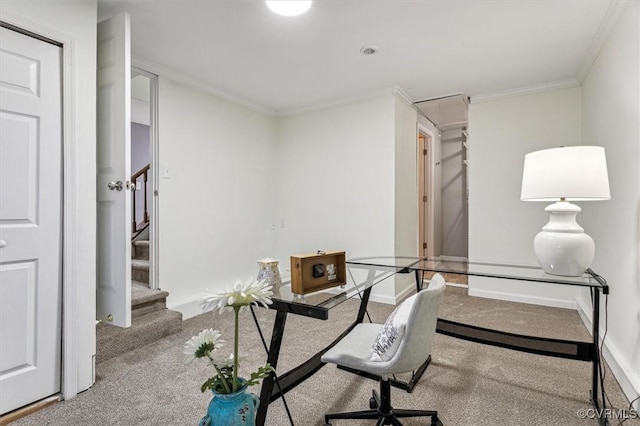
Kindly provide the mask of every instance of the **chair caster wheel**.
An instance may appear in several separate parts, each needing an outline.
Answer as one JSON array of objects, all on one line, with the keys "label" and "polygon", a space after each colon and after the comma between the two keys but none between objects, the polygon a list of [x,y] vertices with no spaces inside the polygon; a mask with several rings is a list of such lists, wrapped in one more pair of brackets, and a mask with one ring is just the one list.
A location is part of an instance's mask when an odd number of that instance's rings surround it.
[{"label": "chair caster wheel", "polygon": [[373,397],[371,397],[369,401],[369,407],[370,409],[374,409],[378,408],[378,405],[376,399]]},{"label": "chair caster wheel", "polygon": [[331,423],[325,423],[324,426],[332,426]]}]

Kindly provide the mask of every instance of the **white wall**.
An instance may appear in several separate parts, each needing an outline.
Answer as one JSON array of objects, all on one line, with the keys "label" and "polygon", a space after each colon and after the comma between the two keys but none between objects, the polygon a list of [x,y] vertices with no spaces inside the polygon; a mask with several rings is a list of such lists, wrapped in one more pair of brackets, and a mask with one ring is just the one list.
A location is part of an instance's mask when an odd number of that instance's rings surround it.
[{"label": "white wall", "polygon": [[270,228],[274,222],[277,199],[275,182],[276,146],[276,119],[256,112],[160,77],[159,82],[159,155],[160,169],[169,171],[170,180],[161,176],[159,184],[159,283],[161,288],[169,292],[168,307],[182,311],[186,318],[202,312],[195,301],[205,289],[216,291],[238,279],[245,280],[258,273],[257,260],[274,254],[276,232]]},{"label": "white wall", "polygon": [[150,163],[151,148],[150,143],[150,126],[141,124],[131,121],[131,170],[134,174]]},{"label": "white wall", "polygon": [[[562,145],[580,145],[582,141],[581,134],[581,91],[579,87],[575,87],[479,103],[471,103],[469,110],[470,149],[468,155],[470,161],[469,172],[469,260],[537,265],[533,247],[533,239],[548,220],[548,215],[544,210],[546,203],[520,202],[520,193],[524,156],[529,152]],[[469,277],[469,293],[475,295],[564,307],[576,308],[577,291],[573,287],[545,284],[519,283],[503,280],[492,281],[475,277]],[[584,208],[591,208],[591,203]]]},{"label": "white wall", "polygon": [[133,72],[134,77],[131,80],[131,121],[137,123],[148,126],[150,126],[150,120],[151,116],[150,109],[150,95],[151,83],[150,78],[145,75],[137,75]]},{"label": "white wall", "polygon": [[[278,174],[277,182],[279,211],[276,223],[278,227],[277,250],[273,257],[280,258],[283,277],[290,274],[288,270],[290,255],[333,249],[345,250],[348,258],[370,256],[393,255],[395,247],[394,207],[395,197],[395,97],[389,94],[370,100],[329,109],[281,118],[279,123]],[[372,297],[390,302],[395,301],[393,280],[374,288]]]},{"label": "white wall", "polygon": [[[72,212],[76,221],[67,224],[74,239],[65,243],[74,245],[74,259],[65,258],[66,265],[73,264],[73,270],[65,272],[65,277],[72,277],[76,300],[72,307],[65,310],[66,314],[63,325],[67,340],[75,339],[76,346],[72,349],[66,346],[63,355],[63,390],[65,398],[71,398],[78,392],[89,388],[93,383],[93,357],[95,353],[96,231],[96,96],[96,40],[97,6],[95,0],[75,2],[9,1],[3,0],[0,4],[0,19],[57,41],[68,42],[65,46],[66,55],[73,55],[71,60],[66,56],[63,68],[65,89],[73,96],[64,104],[65,123],[74,123],[66,130],[64,142],[66,167],[71,167],[69,159],[73,158],[74,177],[65,184],[72,189],[75,199],[75,204],[65,203],[65,214]],[[76,151],[72,157],[67,155],[71,143]],[[69,317],[69,312],[75,312],[75,316]]]},{"label": "white wall", "polygon": [[[587,203],[583,206],[583,226],[596,242],[596,255],[592,268],[606,278],[611,288],[608,306],[608,330],[605,344],[607,361],[630,400],[640,394],[640,157],[640,3],[630,2],[593,65],[583,84],[583,109],[582,132],[584,144],[604,146],[606,151],[611,192],[611,201]],[[582,295],[579,302],[581,307],[590,319],[590,300],[587,293]]]}]

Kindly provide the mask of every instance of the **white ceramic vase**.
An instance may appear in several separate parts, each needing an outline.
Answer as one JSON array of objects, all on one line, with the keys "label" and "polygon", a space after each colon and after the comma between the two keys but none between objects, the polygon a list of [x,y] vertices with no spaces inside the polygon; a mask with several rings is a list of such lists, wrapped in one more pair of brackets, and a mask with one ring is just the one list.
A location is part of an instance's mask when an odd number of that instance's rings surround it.
[{"label": "white ceramic vase", "polygon": [[275,290],[280,286],[281,280],[278,265],[279,260],[270,258],[265,258],[257,261],[259,267],[259,271],[257,277],[257,281],[264,280],[268,284],[273,286],[273,290]]}]

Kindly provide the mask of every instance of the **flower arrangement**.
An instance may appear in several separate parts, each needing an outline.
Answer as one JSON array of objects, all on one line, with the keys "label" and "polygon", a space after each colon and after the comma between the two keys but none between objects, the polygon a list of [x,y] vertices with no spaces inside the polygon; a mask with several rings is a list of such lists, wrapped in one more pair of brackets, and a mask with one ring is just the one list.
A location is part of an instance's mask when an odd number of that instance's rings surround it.
[{"label": "flower arrangement", "polygon": [[272,286],[262,281],[256,281],[252,277],[245,283],[237,279],[232,289],[217,293],[204,295],[200,300],[203,310],[213,309],[223,313],[227,310],[234,311],[234,351],[229,357],[221,357],[216,354],[225,343],[219,330],[206,329],[186,342],[183,349],[184,361],[190,363],[197,359],[206,359],[215,370],[217,374],[205,381],[201,387],[202,392],[211,389],[220,394],[227,394],[235,392],[246,386],[254,385],[268,376],[273,369],[268,363],[251,374],[248,379],[242,379],[238,377],[239,360],[239,313],[253,304],[259,304],[265,307],[271,304]]}]

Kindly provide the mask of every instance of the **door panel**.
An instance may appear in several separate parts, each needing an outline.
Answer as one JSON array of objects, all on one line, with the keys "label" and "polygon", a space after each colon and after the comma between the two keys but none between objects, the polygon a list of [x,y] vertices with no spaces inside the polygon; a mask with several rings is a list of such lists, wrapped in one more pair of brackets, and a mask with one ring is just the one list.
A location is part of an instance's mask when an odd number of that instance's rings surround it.
[{"label": "door panel", "polygon": [[61,48],[5,28],[0,28],[0,396],[0,414],[7,412],[59,392],[61,379],[61,266],[62,190],[61,85]]},{"label": "door panel", "polygon": [[12,324],[3,330],[3,341],[12,342],[12,344],[2,348],[2,357],[0,357],[0,370],[5,374],[19,374],[19,370],[31,370],[36,363],[35,343],[36,337],[35,333],[36,305],[35,293],[36,289],[36,273],[37,265],[35,261],[17,263],[0,265],[0,279],[3,284],[0,288],[0,293],[2,308],[2,324]]},{"label": "door panel", "polygon": [[3,221],[13,221],[17,223],[36,225],[37,189],[37,181],[38,121],[37,117],[6,111],[0,111],[0,126],[3,137],[2,142],[3,153],[7,152],[7,157],[2,159],[2,167],[0,171],[0,181],[7,183],[2,186],[3,196],[12,201],[4,203],[0,206],[0,216]]},{"label": "door panel", "polygon": [[[114,325],[129,327],[131,323],[131,197],[128,180],[131,176],[130,165],[130,61],[129,16],[124,13],[98,23],[97,128],[97,196],[98,200],[97,215],[97,317],[102,320],[111,318]],[[113,185],[121,181],[121,190]]]},{"label": "door panel", "polygon": [[433,227],[433,192],[432,171],[433,139],[431,135],[419,128],[418,133],[417,151],[418,161],[418,214],[419,252],[421,256],[429,257],[433,256],[434,240],[433,236],[434,232]]}]

